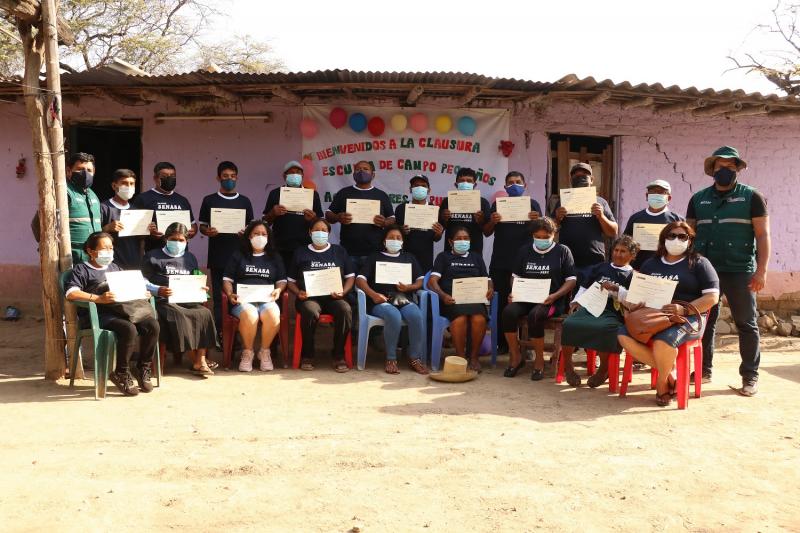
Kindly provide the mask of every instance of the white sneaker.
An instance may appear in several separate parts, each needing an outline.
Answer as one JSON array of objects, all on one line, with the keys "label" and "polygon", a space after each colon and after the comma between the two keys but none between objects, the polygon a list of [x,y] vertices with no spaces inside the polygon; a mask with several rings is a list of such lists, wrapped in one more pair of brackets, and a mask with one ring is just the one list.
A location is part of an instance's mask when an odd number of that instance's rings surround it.
[{"label": "white sneaker", "polygon": [[246,350],[242,350],[240,363],[239,367],[239,371],[246,372],[252,372],[253,368],[254,351],[245,349]]},{"label": "white sneaker", "polygon": [[274,369],[273,363],[271,359],[271,354],[270,349],[260,349],[258,355],[260,362],[260,371],[270,371]]}]

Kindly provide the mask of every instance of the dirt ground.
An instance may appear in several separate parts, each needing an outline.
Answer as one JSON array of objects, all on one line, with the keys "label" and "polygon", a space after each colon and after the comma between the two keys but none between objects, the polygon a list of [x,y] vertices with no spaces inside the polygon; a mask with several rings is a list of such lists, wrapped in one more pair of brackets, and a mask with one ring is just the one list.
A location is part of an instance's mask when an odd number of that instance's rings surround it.
[{"label": "dirt ground", "polygon": [[21,302],[25,317],[18,323],[0,322],[0,524],[3,531],[103,531],[107,530],[278,531],[417,531],[800,531],[800,342],[796,339],[765,339],[759,395],[753,398],[738,397],[727,385],[738,385],[738,354],[731,338],[718,357],[713,381],[686,411],[655,406],[648,373],[636,373],[628,398],[620,399],[606,390],[573,389],[548,380],[533,383],[526,374],[510,380],[502,377],[505,360],[468,384],[440,384],[406,370],[396,377],[383,374],[380,353],[369,356],[367,371],[336,374],[321,362],[313,373],[281,369],[270,373],[219,372],[207,381],[171,366],[161,388],[151,394],[123,399],[112,386],[105,401],[94,402],[91,381],[81,381],[76,387],[43,381],[42,330],[37,302]]}]

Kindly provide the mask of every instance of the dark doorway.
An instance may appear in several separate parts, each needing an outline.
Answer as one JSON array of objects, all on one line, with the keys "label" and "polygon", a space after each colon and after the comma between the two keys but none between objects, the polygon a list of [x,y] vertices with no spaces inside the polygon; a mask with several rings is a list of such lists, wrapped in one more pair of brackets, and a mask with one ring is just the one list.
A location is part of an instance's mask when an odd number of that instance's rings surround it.
[{"label": "dark doorway", "polygon": [[550,143],[550,181],[548,185],[548,208],[553,209],[558,199],[559,189],[570,187],[569,168],[579,162],[589,163],[593,170],[594,180],[598,195],[607,200],[613,213],[617,215],[615,179],[617,171],[614,167],[613,138],[556,134],[551,133],[549,137]]},{"label": "dark doorway", "polygon": [[79,123],[70,125],[69,129],[68,146],[69,152],[85,152],[94,155],[96,159],[96,172],[92,188],[101,201],[113,196],[113,191],[111,187],[111,179],[115,170],[125,168],[132,170],[137,176],[136,192],[141,192],[142,183],[141,176],[142,160],[141,125],[125,125],[98,123]]}]

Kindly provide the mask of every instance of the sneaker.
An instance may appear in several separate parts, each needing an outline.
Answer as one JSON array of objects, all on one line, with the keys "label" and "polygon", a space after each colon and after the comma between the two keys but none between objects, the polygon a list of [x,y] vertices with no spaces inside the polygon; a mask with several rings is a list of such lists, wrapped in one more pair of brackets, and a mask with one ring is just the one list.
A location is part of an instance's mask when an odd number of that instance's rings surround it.
[{"label": "sneaker", "polygon": [[246,350],[242,350],[240,363],[239,367],[239,371],[244,372],[252,372],[253,368],[254,351],[245,349]]},{"label": "sneaker", "polygon": [[[702,369],[702,375],[701,382],[704,384],[711,383],[712,379],[712,371],[709,369]],[[690,382],[693,383],[695,378],[695,372],[693,371],[690,375]]]},{"label": "sneaker", "polygon": [[134,396],[138,395],[139,391],[138,387],[135,385],[132,377],[126,368],[126,370],[119,372],[115,371],[110,374],[110,379],[121,393],[126,396]]},{"label": "sneaker", "polygon": [[152,392],[154,388],[151,379],[151,363],[147,363],[136,369],[136,379],[138,383],[138,387],[141,392],[147,393]]},{"label": "sneaker", "polygon": [[274,369],[273,363],[271,359],[271,353],[270,349],[260,349],[258,353],[258,358],[260,362],[260,371],[270,371]]},{"label": "sneaker", "polygon": [[746,378],[742,377],[742,387],[739,391],[741,395],[750,397],[755,395],[758,391],[758,378]]}]

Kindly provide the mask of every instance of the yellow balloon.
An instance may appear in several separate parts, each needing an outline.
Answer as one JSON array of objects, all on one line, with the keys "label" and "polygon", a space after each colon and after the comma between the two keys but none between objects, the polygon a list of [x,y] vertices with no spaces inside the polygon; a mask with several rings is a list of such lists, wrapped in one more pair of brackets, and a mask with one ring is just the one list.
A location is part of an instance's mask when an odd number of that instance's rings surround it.
[{"label": "yellow balloon", "polygon": [[396,114],[391,117],[390,124],[393,131],[400,133],[404,131],[408,125],[408,121],[405,115],[401,114]]},{"label": "yellow balloon", "polygon": [[443,114],[436,117],[435,122],[435,127],[438,132],[443,134],[449,132],[452,128],[453,123],[451,117],[445,114]]}]

